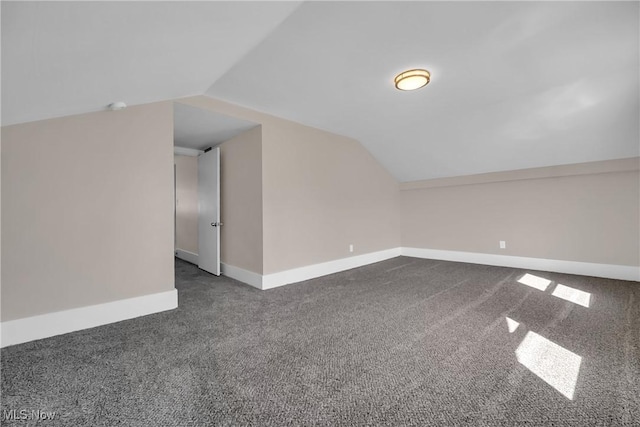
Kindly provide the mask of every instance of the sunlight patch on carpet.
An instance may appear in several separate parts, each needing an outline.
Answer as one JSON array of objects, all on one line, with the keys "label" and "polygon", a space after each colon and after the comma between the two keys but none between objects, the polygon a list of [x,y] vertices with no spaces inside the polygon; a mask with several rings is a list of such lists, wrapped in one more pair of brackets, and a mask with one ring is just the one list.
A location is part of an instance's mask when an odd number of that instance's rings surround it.
[{"label": "sunlight patch on carpet", "polygon": [[513,333],[519,327],[520,323],[508,317],[505,317],[509,333]]},{"label": "sunlight patch on carpet", "polygon": [[581,364],[582,357],[543,337],[535,332],[529,331],[515,352],[517,357],[518,362],[525,366],[533,373],[566,397],[571,400],[573,399]]},{"label": "sunlight patch on carpet", "polygon": [[551,282],[551,281],[538,276],[527,273],[521,277],[518,281],[520,283],[534,288],[543,291],[545,291]]},{"label": "sunlight patch on carpet", "polygon": [[588,308],[590,305],[590,300],[591,294],[571,287],[560,284],[557,285],[552,293],[552,295],[557,297],[580,305]]}]

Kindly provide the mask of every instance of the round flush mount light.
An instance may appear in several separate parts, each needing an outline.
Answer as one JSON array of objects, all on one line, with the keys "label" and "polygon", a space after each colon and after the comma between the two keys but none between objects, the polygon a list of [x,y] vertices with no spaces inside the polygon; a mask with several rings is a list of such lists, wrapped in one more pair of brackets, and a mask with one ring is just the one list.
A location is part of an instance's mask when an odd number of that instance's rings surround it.
[{"label": "round flush mount light", "polygon": [[108,109],[114,111],[120,110],[126,108],[127,106],[125,102],[119,101],[120,102],[115,102],[108,105]]},{"label": "round flush mount light", "polygon": [[430,82],[430,74],[428,70],[422,69],[413,69],[411,70],[405,71],[397,75],[394,80],[395,86],[398,90],[408,91],[415,90],[425,86]]}]

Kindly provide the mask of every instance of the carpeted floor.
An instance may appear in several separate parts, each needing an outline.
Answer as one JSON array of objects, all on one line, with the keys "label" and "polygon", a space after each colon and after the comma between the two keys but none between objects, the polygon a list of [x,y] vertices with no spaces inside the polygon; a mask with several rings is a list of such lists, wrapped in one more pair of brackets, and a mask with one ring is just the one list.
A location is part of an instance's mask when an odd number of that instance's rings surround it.
[{"label": "carpeted floor", "polygon": [[[2,349],[2,411],[27,409],[57,412],[55,418],[37,425],[55,426],[324,425],[420,425],[581,426],[640,425],[640,283],[467,264],[400,257],[385,262],[263,292],[227,278],[212,276],[183,261],[175,261],[180,304],[177,310]],[[3,421],[3,425],[28,425],[23,421]]]}]

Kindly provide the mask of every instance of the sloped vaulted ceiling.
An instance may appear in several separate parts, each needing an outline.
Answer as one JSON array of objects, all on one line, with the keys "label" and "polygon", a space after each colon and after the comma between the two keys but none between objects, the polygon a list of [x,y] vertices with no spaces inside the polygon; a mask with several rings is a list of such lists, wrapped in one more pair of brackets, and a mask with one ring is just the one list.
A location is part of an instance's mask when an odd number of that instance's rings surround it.
[{"label": "sloped vaulted ceiling", "polygon": [[[640,61],[639,2],[383,2],[255,2],[31,3],[2,3],[2,102],[3,124],[96,110],[117,99],[133,104],[205,93],[214,97],[358,139],[401,181],[640,156],[639,90]],[[403,70],[422,66],[432,71],[432,83],[417,92],[398,92],[393,86],[393,77]]]},{"label": "sloped vaulted ceiling", "polygon": [[[401,181],[405,181],[637,156],[639,151],[639,3],[603,2],[388,2],[316,2],[303,4],[261,44],[223,76],[207,91],[210,95],[358,139]],[[392,78],[401,71],[422,66],[432,72],[431,84],[413,93],[395,90]]]},{"label": "sloped vaulted ceiling", "polygon": [[166,2],[162,1],[88,2],[2,2],[2,121],[3,125],[100,110],[113,101],[123,101],[131,105],[201,94],[215,81],[260,42],[298,6],[301,2]]}]

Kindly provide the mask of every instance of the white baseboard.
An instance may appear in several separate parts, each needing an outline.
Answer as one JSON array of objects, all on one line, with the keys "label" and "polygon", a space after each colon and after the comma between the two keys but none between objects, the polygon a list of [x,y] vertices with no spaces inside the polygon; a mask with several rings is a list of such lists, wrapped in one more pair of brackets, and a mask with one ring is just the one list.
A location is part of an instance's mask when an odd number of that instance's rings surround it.
[{"label": "white baseboard", "polygon": [[184,260],[191,263],[195,265],[198,265],[198,254],[184,250],[176,248],[175,251],[175,256],[180,259]]},{"label": "white baseboard", "polygon": [[289,284],[303,281],[335,273],[397,257],[401,255],[401,247],[385,250],[336,260],[302,267],[266,275],[262,277],[262,289],[269,289]]},{"label": "white baseboard", "polygon": [[230,265],[221,264],[222,274],[260,289],[264,290],[311,279],[370,264],[403,255],[411,257],[451,261],[554,272],[635,281],[640,281],[640,267],[580,262],[513,256],[467,252],[401,247],[307,266],[270,274],[263,275]]},{"label": "white baseboard", "polygon": [[[466,252],[402,247],[307,266],[270,274],[263,275],[226,264],[221,264],[222,274],[263,290],[303,281],[359,267],[403,255],[411,257],[461,262],[582,275],[633,281],[640,281],[640,267],[534,258]],[[170,291],[105,303],[4,322],[0,326],[0,348],[94,327],[173,309],[178,306],[177,290]],[[197,255],[187,251],[181,251],[181,255],[186,254],[187,258],[179,257],[197,265]]]},{"label": "white baseboard", "polygon": [[442,250],[402,247],[402,255],[411,257],[462,262],[498,266],[573,274],[633,281],[640,281],[640,267],[580,262],[548,259],[478,253]]},{"label": "white baseboard", "polygon": [[400,256],[401,252],[401,248],[395,248],[393,249],[385,250],[341,259],[307,266],[270,274],[263,275],[226,264],[221,264],[222,274],[263,290],[303,281],[335,273]]},{"label": "white baseboard", "polygon": [[169,291],[78,308],[9,321],[1,322],[0,347],[4,347],[90,328],[155,313],[173,309],[178,306],[178,300],[177,289]]},{"label": "white baseboard", "polygon": [[262,290],[262,280],[263,276],[260,274],[227,264],[221,263],[221,274],[225,276],[229,277],[242,282]]}]

